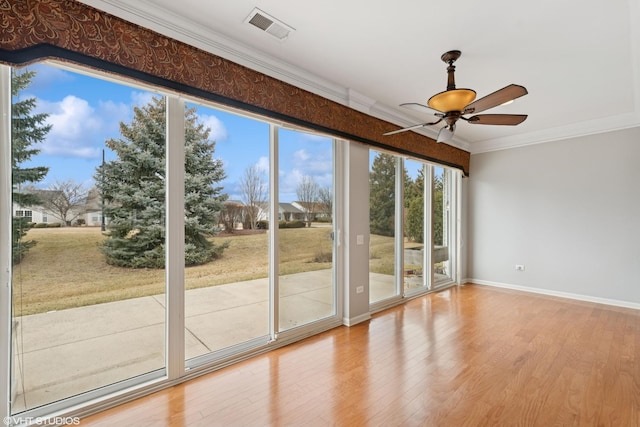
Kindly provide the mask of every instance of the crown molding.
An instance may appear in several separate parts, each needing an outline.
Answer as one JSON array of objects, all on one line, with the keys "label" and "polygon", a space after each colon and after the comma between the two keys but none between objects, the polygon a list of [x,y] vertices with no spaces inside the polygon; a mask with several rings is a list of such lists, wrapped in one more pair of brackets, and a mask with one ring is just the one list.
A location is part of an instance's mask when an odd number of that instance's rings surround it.
[{"label": "crown molding", "polygon": [[546,129],[536,132],[532,132],[519,135],[476,142],[469,144],[471,155],[477,154],[544,143],[579,137],[616,131],[640,126],[640,114],[636,112],[614,116],[606,117],[599,119]]}]

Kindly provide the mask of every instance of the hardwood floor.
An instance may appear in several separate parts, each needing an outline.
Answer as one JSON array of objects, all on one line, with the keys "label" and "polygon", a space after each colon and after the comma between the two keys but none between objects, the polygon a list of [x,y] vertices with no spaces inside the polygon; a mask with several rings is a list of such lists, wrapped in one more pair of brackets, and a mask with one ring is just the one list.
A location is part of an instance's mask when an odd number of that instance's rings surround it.
[{"label": "hardwood floor", "polygon": [[425,296],[378,314],[370,321],[350,328],[341,327],[319,335],[82,420],[82,426],[298,426],[504,426],[571,426],[575,425],[640,426],[640,311],[473,285],[467,285]]}]

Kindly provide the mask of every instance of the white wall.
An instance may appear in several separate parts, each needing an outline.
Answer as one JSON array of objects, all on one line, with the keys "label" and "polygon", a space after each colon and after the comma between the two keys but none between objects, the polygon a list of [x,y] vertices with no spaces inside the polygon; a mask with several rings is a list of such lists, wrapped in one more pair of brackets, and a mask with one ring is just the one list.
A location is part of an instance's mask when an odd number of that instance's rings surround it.
[{"label": "white wall", "polygon": [[469,179],[463,176],[461,184],[461,205],[459,208],[461,211],[461,215],[460,258],[459,262],[460,264],[460,277],[456,278],[461,283],[465,282],[466,278],[470,277],[468,267],[469,262],[468,257],[469,253],[468,249],[470,241],[469,228]]},{"label": "white wall", "polygon": [[[610,133],[474,155],[471,159],[468,199],[467,276],[476,281],[553,293],[572,294],[594,300],[604,299],[640,308],[640,127]],[[525,264],[525,271],[515,271],[514,264]]]},{"label": "white wall", "polygon": [[[344,217],[345,221],[343,229],[344,234],[343,240],[345,258],[343,264],[345,277],[344,292],[343,323],[347,325],[354,325],[370,318],[369,293],[369,154],[369,147],[356,143],[342,143],[345,170],[344,175],[344,188],[342,208],[344,209]],[[357,238],[360,234],[364,240],[358,245]],[[357,287],[362,287],[363,292],[357,293]]]}]

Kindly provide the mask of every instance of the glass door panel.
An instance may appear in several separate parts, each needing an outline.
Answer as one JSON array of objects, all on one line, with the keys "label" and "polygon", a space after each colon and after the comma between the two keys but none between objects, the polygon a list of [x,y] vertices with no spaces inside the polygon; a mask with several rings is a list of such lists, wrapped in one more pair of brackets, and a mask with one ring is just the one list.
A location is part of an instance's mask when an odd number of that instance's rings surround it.
[{"label": "glass door panel", "polygon": [[27,69],[13,69],[12,196],[13,205],[12,346],[11,380],[12,414],[20,412],[155,371],[165,367],[165,232],[164,215],[165,129],[164,98],[152,93],[39,63]]},{"label": "glass door panel", "polygon": [[403,217],[404,225],[403,253],[404,263],[403,268],[405,293],[418,292],[425,289],[429,284],[430,273],[429,268],[425,268],[425,260],[429,256],[425,252],[425,239],[427,232],[425,232],[425,173],[427,166],[420,162],[406,158],[404,165],[404,213]]},{"label": "glass door panel", "polygon": [[451,183],[451,171],[441,167],[434,167],[432,202],[433,240],[433,259],[434,281],[436,286],[450,281],[452,277],[451,266],[451,250],[453,249],[451,243],[452,230],[451,209],[451,196],[452,192]]},{"label": "glass door panel", "polygon": [[243,344],[255,339],[269,336],[269,267],[267,230],[269,223],[269,126],[263,122],[202,106],[187,104],[186,118],[185,181],[185,358],[189,359]]},{"label": "glass door panel", "polygon": [[395,278],[396,240],[396,212],[397,194],[396,173],[399,159],[395,156],[370,150],[369,195],[370,240],[369,255],[369,302],[374,303],[398,295]]},{"label": "glass door panel", "polygon": [[278,267],[279,273],[279,330],[284,331],[335,315],[334,246],[333,184],[334,144],[333,139],[282,128],[279,132],[278,152],[279,176],[279,219],[270,222],[279,229]]}]

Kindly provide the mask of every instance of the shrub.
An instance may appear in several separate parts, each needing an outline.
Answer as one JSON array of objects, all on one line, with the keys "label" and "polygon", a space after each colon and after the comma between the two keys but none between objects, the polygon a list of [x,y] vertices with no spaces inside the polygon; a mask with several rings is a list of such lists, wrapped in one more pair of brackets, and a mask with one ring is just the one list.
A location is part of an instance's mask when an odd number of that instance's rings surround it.
[{"label": "shrub", "polygon": [[61,227],[61,223],[49,223],[45,226],[48,228],[57,228]]},{"label": "shrub", "polygon": [[[305,222],[300,220],[294,220],[292,221],[279,221],[278,226],[280,229],[295,228],[305,228]],[[269,221],[265,220],[261,220],[257,222],[257,229],[261,229],[268,230],[269,228]]]},{"label": "shrub", "polygon": [[305,222],[300,220],[296,220],[292,221],[280,221],[279,224],[279,228],[283,229],[288,228],[304,228],[305,226]]},{"label": "shrub", "polygon": [[48,224],[46,223],[37,223],[32,227],[35,228],[47,228]]},{"label": "shrub", "polygon": [[312,259],[312,262],[319,263],[327,263],[332,262],[333,258],[332,252],[324,252],[321,248],[314,256]]}]

